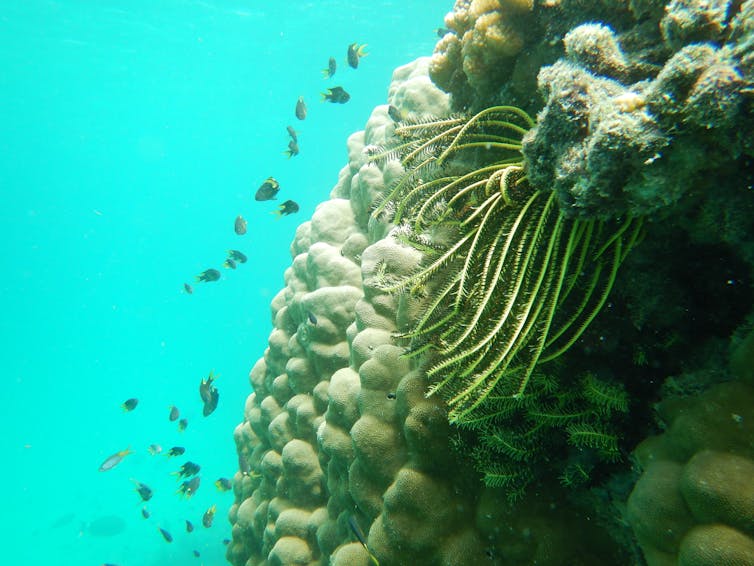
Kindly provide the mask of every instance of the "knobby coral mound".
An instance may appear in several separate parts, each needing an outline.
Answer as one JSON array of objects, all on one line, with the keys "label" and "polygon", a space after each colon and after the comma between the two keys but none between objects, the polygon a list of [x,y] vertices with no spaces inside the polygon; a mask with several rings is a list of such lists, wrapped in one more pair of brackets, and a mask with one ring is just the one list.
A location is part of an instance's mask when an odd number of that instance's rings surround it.
[{"label": "knobby coral mound", "polygon": [[739,381],[716,386],[702,394],[684,399],[668,399],[659,406],[659,414],[668,427],[664,434],[645,440],[636,450],[636,456],[644,471],[628,499],[627,516],[641,545],[649,566],[676,564],[695,566],[710,564],[754,564],[754,492],[751,479],[754,472],[754,453],[750,441],[754,433],[754,388]]},{"label": "knobby coral mound", "polygon": [[[424,254],[385,235],[392,225],[368,217],[378,195],[386,195],[406,173],[397,159],[379,163],[369,158],[369,147],[387,146],[396,126],[383,106],[374,110],[365,130],[349,138],[349,159],[331,196],[297,232],[293,265],[286,273],[286,287],[272,302],[274,325],[266,353],[250,372],[254,391],[247,401],[244,422],[235,430],[241,468],[235,478],[236,501],[230,513],[234,536],[227,553],[232,564],[307,564],[328,562],[337,566],[369,565],[371,552],[382,566],[457,564],[537,563],[554,566],[570,560],[594,565],[617,558],[615,548],[599,527],[589,524],[574,510],[557,482],[525,496],[527,512],[517,513],[505,506],[506,494],[483,487],[471,461],[452,448],[456,438],[448,422],[446,406],[438,396],[429,396],[426,377],[394,342],[398,327],[414,316],[421,303],[383,290],[379,282],[386,272],[411,276]],[[427,59],[396,71],[389,101],[403,111],[416,107],[417,100],[435,102],[430,115],[448,116],[447,99],[427,81]],[[363,530],[369,552],[355,539],[350,525],[355,522]],[[575,540],[567,534],[575,524],[593,536]],[[563,512],[544,521],[541,515],[556,505]],[[496,517],[510,523],[504,530],[493,524]],[[316,325],[307,317],[308,312],[316,313]]]}]

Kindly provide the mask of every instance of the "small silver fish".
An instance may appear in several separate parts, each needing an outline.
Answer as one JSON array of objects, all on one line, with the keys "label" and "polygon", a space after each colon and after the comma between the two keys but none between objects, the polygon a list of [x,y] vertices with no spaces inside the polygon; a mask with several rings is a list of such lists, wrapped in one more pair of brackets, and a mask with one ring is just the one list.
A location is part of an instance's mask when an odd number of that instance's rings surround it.
[{"label": "small silver fish", "polygon": [[129,448],[120,451],[113,454],[104,460],[99,469],[100,472],[107,471],[113,468],[121,462],[125,456],[132,453],[129,446]]},{"label": "small silver fish", "polygon": [[307,115],[307,108],[305,103],[303,97],[299,97],[297,101],[295,109],[295,113],[296,117],[300,120],[304,120]]}]

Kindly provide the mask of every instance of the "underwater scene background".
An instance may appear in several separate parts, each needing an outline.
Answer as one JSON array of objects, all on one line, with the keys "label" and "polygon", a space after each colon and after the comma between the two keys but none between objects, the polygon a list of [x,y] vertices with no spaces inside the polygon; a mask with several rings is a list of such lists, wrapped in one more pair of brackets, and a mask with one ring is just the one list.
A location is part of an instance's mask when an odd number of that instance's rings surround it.
[{"label": "underwater scene background", "polygon": [[[428,0],[412,2],[102,1],[6,0],[0,10],[0,167],[3,279],[0,290],[0,338],[5,389],[0,415],[4,509],[0,523],[3,562],[28,565],[141,564],[222,564],[230,528],[226,516],[234,495],[217,491],[212,484],[218,477],[232,477],[238,466],[232,432],[242,414],[251,364],[263,353],[271,327],[269,302],[282,284],[295,228],[329,193],[346,158],[345,138],[363,125],[373,107],[384,102],[393,68],[431,51],[447,5]],[[172,474],[186,459],[201,464],[202,486],[190,501],[175,495],[179,483]],[[215,413],[203,418],[197,386],[214,369],[220,401]],[[269,175],[281,186],[277,201],[254,202],[254,192]],[[346,50],[352,42],[367,43],[369,54],[356,71],[345,64]],[[340,84],[352,95],[348,104],[320,104],[320,91]],[[109,472],[97,472],[105,457],[130,446],[134,453]],[[150,456],[148,445],[185,446],[185,458]],[[146,520],[131,477],[154,489]],[[249,258],[235,270],[221,268],[228,249],[242,250]],[[279,219],[271,213],[287,198],[298,202],[300,213]],[[219,282],[195,285],[193,277],[209,267],[223,271]],[[183,434],[168,419],[169,405],[176,405],[189,423]],[[298,131],[300,155],[287,159],[288,124]],[[297,97],[304,96],[309,114],[302,123],[293,116]],[[217,503],[217,517],[210,530],[201,526],[202,513]],[[232,226],[238,214],[248,220],[248,234],[237,237]],[[330,56],[337,58],[338,71],[330,81],[321,76]],[[131,413],[122,411],[121,403],[134,396],[140,403]],[[162,540],[158,526],[173,534],[172,545]],[[194,285],[193,296],[183,292],[184,281]],[[190,535],[184,528],[188,518],[197,528]]]},{"label": "underwater scene background", "polygon": [[0,214],[3,224],[0,342],[5,373],[2,416],[3,561],[14,564],[195,564],[347,566],[754,565],[754,0],[458,0],[451,2],[316,3],[218,2],[4,2],[0,8]]}]

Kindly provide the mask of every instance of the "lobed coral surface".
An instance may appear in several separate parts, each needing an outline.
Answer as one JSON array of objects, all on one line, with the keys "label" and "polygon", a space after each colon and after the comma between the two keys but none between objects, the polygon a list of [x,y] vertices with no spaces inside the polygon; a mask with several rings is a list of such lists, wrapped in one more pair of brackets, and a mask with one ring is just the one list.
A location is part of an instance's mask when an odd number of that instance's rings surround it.
[{"label": "lobed coral surface", "polygon": [[[751,389],[753,335],[741,341],[737,336],[752,326],[754,299],[754,136],[754,1],[634,0],[630,2],[459,0],[445,21],[448,29],[433,55],[395,70],[387,101],[412,121],[424,122],[502,104],[515,104],[536,115],[536,125],[524,136],[521,169],[535,190],[552,192],[562,217],[584,223],[643,218],[642,242],[627,258],[617,254],[621,268],[609,300],[566,357],[534,375],[526,401],[488,428],[464,430],[448,422],[448,406],[432,390],[420,358],[404,357],[406,343],[396,338],[426,313],[434,282],[399,293],[385,291],[385,277],[409,278],[421,270],[430,252],[404,244],[390,217],[371,214],[406,173],[399,159],[372,160],[369,156],[393,144],[396,127],[386,105],[375,108],[364,129],[348,138],[348,160],[331,195],[297,231],[284,289],[272,300],[273,329],[266,352],[250,372],[253,391],[235,435],[239,457],[228,559],[235,565],[321,564],[346,565],[582,564],[631,563],[703,565],[752,563],[751,498]],[[495,466],[520,483],[485,488],[478,467]],[[651,409],[660,397],[660,416],[668,431],[658,436]],[[443,248],[443,228],[427,235],[428,248]],[[647,435],[635,453],[640,468],[630,469],[626,454]],[[744,343],[733,358],[733,373],[727,366],[729,343]],[[354,535],[354,524],[364,531],[365,546]]]}]

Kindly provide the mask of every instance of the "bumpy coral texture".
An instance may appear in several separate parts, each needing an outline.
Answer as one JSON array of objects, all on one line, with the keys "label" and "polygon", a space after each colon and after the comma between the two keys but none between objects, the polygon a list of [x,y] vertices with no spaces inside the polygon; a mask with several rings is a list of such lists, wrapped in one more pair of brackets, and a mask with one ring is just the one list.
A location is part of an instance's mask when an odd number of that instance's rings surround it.
[{"label": "bumpy coral texture", "polygon": [[[692,191],[696,180],[737,165],[737,160],[750,149],[741,129],[752,125],[750,85],[754,76],[743,71],[739,45],[735,40],[719,45],[709,43],[681,44],[654,75],[637,72],[630,55],[622,50],[618,37],[609,27],[586,23],[569,32],[564,39],[566,57],[539,72],[539,84],[547,103],[538,116],[538,124],[525,141],[524,146],[531,181],[538,186],[547,186],[558,192],[562,209],[568,214],[583,217],[604,217],[655,213],[678,203],[687,192]],[[673,3],[667,13],[672,15]]]},{"label": "bumpy coral texture", "polygon": [[669,428],[662,435],[645,440],[635,451],[637,458],[644,471],[628,500],[627,517],[635,532],[649,566],[681,565],[685,566],[742,565],[754,563],[754,450],[751,440],[754,436],[754,387],[741,381],[718,385],[700,395],[685,399],[664,401],[659,408],[660,416]]},{"label": "bumpy coral texture", "polygon": [[[293,264],[285,273],[286,286],[272,301],[274,327],[265,356],[256,363],[249,376],[255,392],[247,400],[244,420],[235,431],[240,468],[235,478],[235,503],[230,510],[233,537],[226,556],[235,565],[330,564],[334,566],[365,566],[373,562],[349,528],[349,518],[359,524],[381,566],[533,563],[552,566],[563,563],[600,564],[615,560],[612,549],[605,534],[573,510],[558,487],[545,487],[527,498],[516,512],[507,507],[504,490],[485,489],[474,469],[453,450],[446,409],[440,399],[426,396],[426,377],[411,366],[392,336],[422,305],[382,292],[373,284],[380,270],[408,273],[418,265],[420,253],[386,236],[391,227],[369,219],[370,206],[402,169],[397,161],[379,166],[367,162],[364,146],[384,143],[394,127],[384,105],[375,109],[365,128],[348,139],[349,164],[341,172],[330,199],[318,207],[311,220],[299,226],[292,248]],[[405,113],[448,114],[448,99],[429,82],[426,57],[395,71],[388,101]],[[589,536],[569,537],[572,528],[578,528]]]},{"label": "bumpy coral texture", "polygon": [[544,107],[537,116],[537,126],[527,137],[524,148],[529,179],[537,188],[557,190],[561,209],[571,216],[607,218],[626,214],[645,215],[664,210],[695,189],[695,182],[734,167],[745,167],[746,160],[754,158],[754,142],[748,133],[754,128],[754,99],[752,61],[754,0],[683,0],[635,2],[574,0],[550,0],[537,5],[515,0],[489,1],[459,0],[446,18],[447,34],[437,43],[430,73],[436,84],[453,95],[454,108],[474,110],[496,104],[517,104],[532,113]]}]

